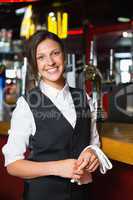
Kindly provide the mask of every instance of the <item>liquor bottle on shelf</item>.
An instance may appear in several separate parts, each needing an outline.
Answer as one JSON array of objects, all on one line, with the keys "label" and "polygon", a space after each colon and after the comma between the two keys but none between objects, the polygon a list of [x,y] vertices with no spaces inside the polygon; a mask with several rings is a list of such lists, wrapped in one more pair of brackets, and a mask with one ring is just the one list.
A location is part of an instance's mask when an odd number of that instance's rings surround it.
[{"label": "liquor bottle on shelf", "polygon": [[110,49],[110,65],[108,71],[108,77],[107,75],[108,82],[112,83],[113,82],[115,81],[114,70],[114,50],[112,49]]},{"label": "liquor bottle on shelf", "polygon": [[95,54],[94,49],[94,43],[95,42],[91,41],[90,46],[90,61],[88,65],[85,65],[84,70],[85,74],[85,78],[86,80],[90,80],[92,83],[92,98],[95,109],[97,112],[97,121],[103,121],[104,119],[104,114],[102,102],[102,82],[103,78],[101,73],[98,67],[97,68],[97,63]]},{"label": "liquor bottle on shelf", "polygon": [[12,30],[1,29],[0,32],[0,52],[3,53],[7,53],[11,52],[11,48],[12,36]]}]

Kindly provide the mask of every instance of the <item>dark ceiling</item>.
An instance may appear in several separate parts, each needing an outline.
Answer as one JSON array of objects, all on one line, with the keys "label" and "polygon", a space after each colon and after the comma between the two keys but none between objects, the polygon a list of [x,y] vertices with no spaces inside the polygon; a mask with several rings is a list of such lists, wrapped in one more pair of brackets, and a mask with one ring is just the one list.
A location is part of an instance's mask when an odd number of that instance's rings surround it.
[{"label": "dark ceiling", "polygon": [[[117,18],[118,17],[122,16],[123,17],[128,17],[133,20],[133,9],[132,2],[128,0],[124,1],[118,0],[41,0],[39,1],[31,3],[33,4],[34,11],[37,16],[40,23],[45,23],[46,19],[46,16],[49,11],[53,11],[60,10],[67,11],[69,14],[69,28],[78,28],[83,26],[83,22],[87,20],[91,22],[94,26],[100,26],[110,24],[118,23]],[[18,16],[16,16],[15,11],[18,8],[24,7],[29,4],[27,3],[0,3],[0,29],[2,28],[13,29],[15,35],[19,35],[19,29],[23,16],[24,15]]]},{"label": "dark ceiling", "polygon": [[128,17],[133,20],[133,5],[131,0],[125,0],[127,1],[119,0],[51,0],[53,1],[45,0],[41,0],[40,3],[39,10],[41,14],[42,18],[48,11],[55,10],[63,10],[68,12],[69,14],[69,26],[72,27],[81,27],[83,23],[84,20],[89,20],[92,24],[97,25],[102,25],[118,23],[117,20],[118,17]]}]

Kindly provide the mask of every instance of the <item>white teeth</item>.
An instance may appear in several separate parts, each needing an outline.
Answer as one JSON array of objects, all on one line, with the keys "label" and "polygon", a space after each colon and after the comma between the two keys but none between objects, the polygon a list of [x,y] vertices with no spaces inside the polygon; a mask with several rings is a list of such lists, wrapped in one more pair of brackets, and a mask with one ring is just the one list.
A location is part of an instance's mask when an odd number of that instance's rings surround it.
[{"label": "white teeth", "polygon": [[57,70],[57,68],[52,68],[47,70],[49,72],[56,72]]}]

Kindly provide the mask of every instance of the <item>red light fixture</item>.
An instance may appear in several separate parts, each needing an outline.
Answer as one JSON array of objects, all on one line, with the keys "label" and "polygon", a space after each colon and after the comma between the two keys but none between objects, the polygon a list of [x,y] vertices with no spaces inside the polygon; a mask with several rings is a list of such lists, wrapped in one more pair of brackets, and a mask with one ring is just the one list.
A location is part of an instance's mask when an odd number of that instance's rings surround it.
[{"label": "red light fixture", "polygon": [[20,3],[23,2],[21,3],[26,2],[34,2],[39,0],[0,0],[1,3],[6,3],[4,2],[9,3]]},{"label": "red light fixture", "polygon": [[83,33],[83,29],[79,29],[75,30],[68,30],[68,35],[82,35]]}]

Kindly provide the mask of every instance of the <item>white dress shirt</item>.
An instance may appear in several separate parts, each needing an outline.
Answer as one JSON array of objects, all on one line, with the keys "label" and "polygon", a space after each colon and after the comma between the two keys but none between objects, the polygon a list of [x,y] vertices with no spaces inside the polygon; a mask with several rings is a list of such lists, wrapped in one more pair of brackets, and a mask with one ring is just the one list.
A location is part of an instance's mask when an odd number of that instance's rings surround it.
[{"label": "white dress shirt", "polygon": [[[6,166],[13,162],[17,160],[24,159],[24,154],[29,143],[29,139],[30,135],[34,135],[36,131],[36,127],[33,115],[31,111],[29,106],[24,97],[20,96],[17,102],[17,104],[15,109],[13,112],[11,122],[11,127],[10,127],[8,140],[7,142],[2,149],[5,159],[5,166]],[[40,88],[43,94],[44,93],[52,101],[72,126],[74,129],[76,122],[76,113],[75,108],[68,84],[66,83],[63,89],[59,90],[48,85],[42,81],[40,83]],[[91,112],[91,137],[90,146],[86,147],[87,148],[92,148],[100,159],[101,165],[101,169],[105,169],[103,170],[105,171],[101,170],[102,173],[106,173],[106,171],[112,166],[107,167],[104,157],[102,152],[99,147],[100,146],[99,137],[96,126],[96,112],[95,112],[91,98],[87,95],[88,100]],[[109,163],[109,161],[106,156],[106,161],[107,159]],[[104,162],[102,162],[102,159],[104,159]]]}]

